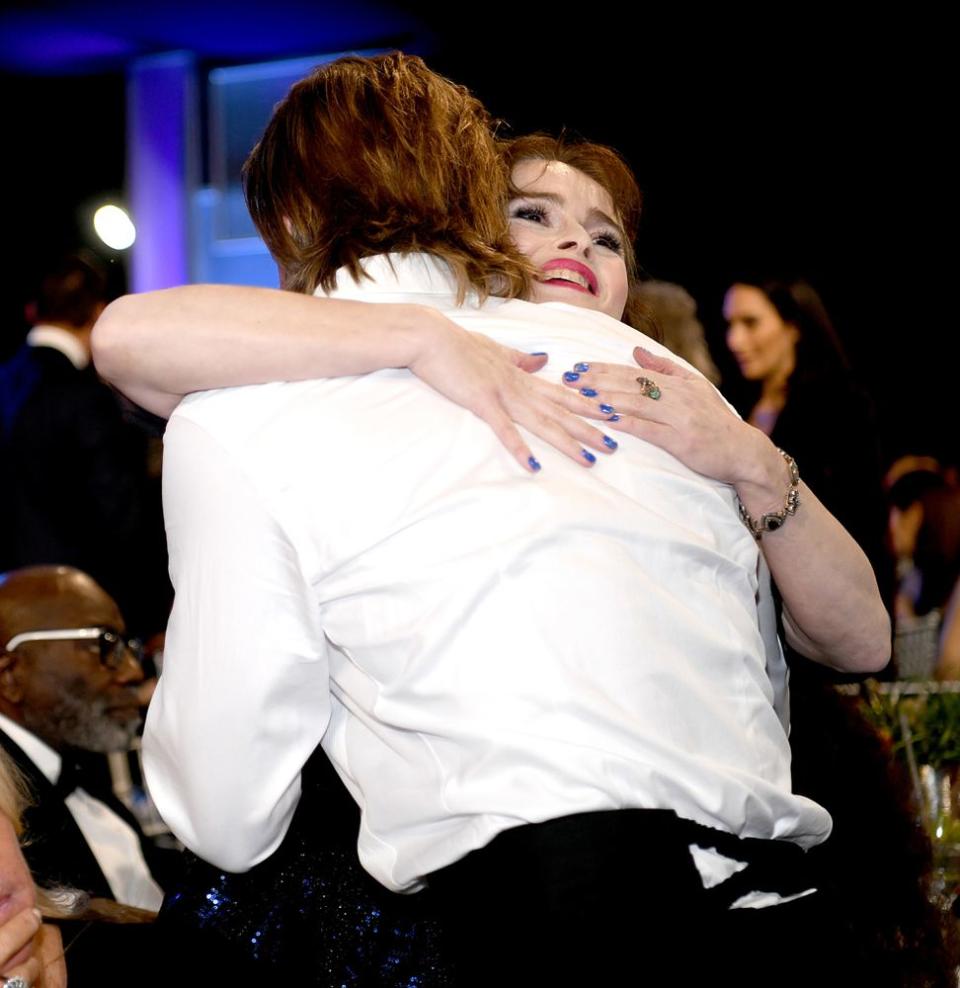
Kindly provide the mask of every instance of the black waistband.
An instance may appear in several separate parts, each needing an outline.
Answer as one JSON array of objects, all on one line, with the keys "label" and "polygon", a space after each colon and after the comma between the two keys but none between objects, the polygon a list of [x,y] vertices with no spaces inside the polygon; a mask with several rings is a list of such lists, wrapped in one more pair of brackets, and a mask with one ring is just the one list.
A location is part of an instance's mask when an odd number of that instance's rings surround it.
[{"label": "black waistband", "polygon": [[806,853],[796,843],[782,840],[743,838],[681,818],[668,810],[623,809],[575,814],[537,823],[523,825],[501,832],[486,846],[430,876],[427,882],[438,885],[471,880],[471,875],[488,868],[492,861],[521,861],[533,853],[561,853],[572,843],[600,843],[626,855],[641,847],[646,854],[669,850],[674,854],[683,853],[692,844],[744,863],[748,866],[711,889],[704,889],[703,894],[722,909],[749,892],[770,892],[785,896],[797,894],[816,886]]}]

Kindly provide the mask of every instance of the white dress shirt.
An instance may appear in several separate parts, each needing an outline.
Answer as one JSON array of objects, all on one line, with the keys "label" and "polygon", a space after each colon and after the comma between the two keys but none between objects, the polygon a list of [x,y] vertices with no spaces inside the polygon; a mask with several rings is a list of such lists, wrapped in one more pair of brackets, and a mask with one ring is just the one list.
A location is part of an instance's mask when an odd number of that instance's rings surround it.
[{"label": "white dress shirt", "polygon": [[[481,420],[438,395],[406,370],[387,370],[362,377],[267,385],[191,395],[171,417],[166,436],[164,495],[175,603],[166,641],[164,672],[148,715],[144,744],[146,775],[158,808],[173,831],[198,854],[230,870],[245,870],[278,847],[299,796],[299,769],[319,739],[363,811],[358,851],[365,867],[386,886],[403,891],[510,827],[578,812],[629,807],[670,808],[683,817],[742,836],[788,839],[809,847],[829,834],[830,816],[815,803],[791,793],[783,698],[785,674],[756,543],[739,519],[731,486],[702,477],[653,444],[619,433],[620,450],[588,471],[531,438],[544,469],[534,477],[522,471]],[[376,302],[417,302],[439,308],[462,326],[524,351],[548,351],[551,378],[580,360],[630,362],[635,343],[666,354],[662,347],[619,322],[579,307],[495,299],[457,309],[444,265],[424,255],[369,258],[361,285],[341,271],[334,295]]]},{"label": "white dress shirt", "polygon": [[[138,836],[131,827],[103,802],[79,787],[65,797],[64,801],[107,880],[116,902],[155,911],[159,909],[163,899],[163,892],[154,880],[144,859]],[[56,785],[60,776],[62,760],[60,755],[35,735],[4,715],[0,715],[0,727],[27,756],[52,785]]]}]

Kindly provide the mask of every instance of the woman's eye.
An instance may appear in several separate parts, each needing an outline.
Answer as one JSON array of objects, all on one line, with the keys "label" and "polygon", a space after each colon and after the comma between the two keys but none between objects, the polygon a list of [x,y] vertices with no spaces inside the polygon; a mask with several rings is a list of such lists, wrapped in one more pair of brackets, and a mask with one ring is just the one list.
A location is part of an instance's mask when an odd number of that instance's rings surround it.
[{"label": "woman's eye", "polygon": [[511,212],[512,218],[530,221],[540,223],[546,223],[546,211],[542,206],[532,205],[517,205]]},{"label": "woman's eye", "polygon": [[594,241],[598,246],[602,246],[618,254],[622,252],[622,241],[618,236],[610,232],[605,232],[595,236]]}]

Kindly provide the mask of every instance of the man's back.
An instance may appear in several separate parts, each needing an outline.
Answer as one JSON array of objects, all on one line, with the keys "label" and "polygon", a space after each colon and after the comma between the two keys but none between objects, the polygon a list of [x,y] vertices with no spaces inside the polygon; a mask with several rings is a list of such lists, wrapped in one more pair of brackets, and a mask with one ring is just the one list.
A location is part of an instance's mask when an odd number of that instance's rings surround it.
[{"label": "man's back", "polygon": [[[430,391],[405,371],[387,371],[367,377],[269,386],[201,396],[182,405],[168,428],[166,500],[171,556],[178,596],[168,639],[168,666],[147,727],[155,796],[175,830],[217,863],[242,868],[271,850],[297,794],[298,768],[319,737],[364,811],[359,850],[367,868],[389,887],[406,887],[515,824],[621,805],[659,807],[738,833],[812,840],[830,825],[820,809],[790,796],[787,747],[766,665],[780,663],[779,651],[762,641],[758,615],[757,546],[738,518],[731,489],[693,473],[659,449],[626,436],[619,452],[589,472],[547,451],[540,476],[523,475],[476,418]],[[374,265],[378,286],[340,284],[344,294],[387,301],[416,299],[441,306],[461,323],[520,349],[549,351],[554,370],[580,360],[625,360],[637,337],[628,327],[580,310],[513,302],[456,310],[421,259],[399,261],[397,282],[380,259]],[[229,838],[214,823],[226,804],[233,808]],[[177,782],[179,751],[190,752],[188,779]],[[251,782],[245,786],[227,766],[239,756]]]},{"label": "man's back", "polygon": [[[130,481],[132,473],[120,475],[128,486],[118,485],[116,471],[92,454],[106,443],[123,459],[127,453],[118,408],[108,389],[97,380],[91,369],[77,370],[64,354],[50,346],[25,347],[18,358],[31,373],[30,385],[9,425],[5,441],[6,462],[11,486],[7,494],[11,500],[6,549],[11,558],[4,560],[4,569],[35,563],[68,563],[98,569],[90,564],[99,548],[89,544],[93,536],[103,536],[95,519],[114,505],[127,514],[140,510]],[[78,480],[89,473],[91,483],[81,484]]]}]

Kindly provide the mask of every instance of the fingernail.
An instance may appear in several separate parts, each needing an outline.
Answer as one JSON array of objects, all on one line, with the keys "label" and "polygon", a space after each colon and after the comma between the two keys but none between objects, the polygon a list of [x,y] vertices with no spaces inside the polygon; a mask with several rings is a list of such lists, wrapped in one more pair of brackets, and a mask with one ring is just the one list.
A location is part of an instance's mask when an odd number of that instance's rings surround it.
[{"label": "fingernail", "polygon": [[541,470],[541,465],[532,455],[528,459],[528,463],[531,469],[535,472]]},{"label": "fingernail", "polygon": [[597,390],[588,387],[580,389],[581,394],[587,397],[596,397],[598,394]]},{"label": "fingernail", "polygon": [[589,364],[585,362],[581,362],[574,365],[574,371],[582,373],[589,371]]},{"label": "fingernail", "polygon": [[618,448],[618,444],[615,440],[608,436],[604,435],[603,438],[604,445],[611,450],[615,450]]},{"label": "fingernail", "polygon": [[568,382],[576,382],[579,378],[579,374],[572,371],[568,371],[563,374],[563,379]]},{"label": "fingernail", "polygon": [[581,454],[586,461],[590,463],[596,462],[596,456],[592,453],[586,449],[582,449]]},{"label": "fingernail", "polygon": [[31,911],[35,917],[38,922],[42,922],[42,914],[39,908],[33,907]]},{"label": "fingernail", "polygon": [[621,415],[614,413],[607,418],[607,422],[617,422],[621,420]]},{"label": "fingernail", "polygon": [[600,411],[605,414],[611,414],[615,411],[614,407],[608,404],[600,404],[599,407]]},{"label": "fingernail", "polygon": [[528,355],[537,356],[548,356],[547,352],[539,351],[537,352],[532,352]]}]

